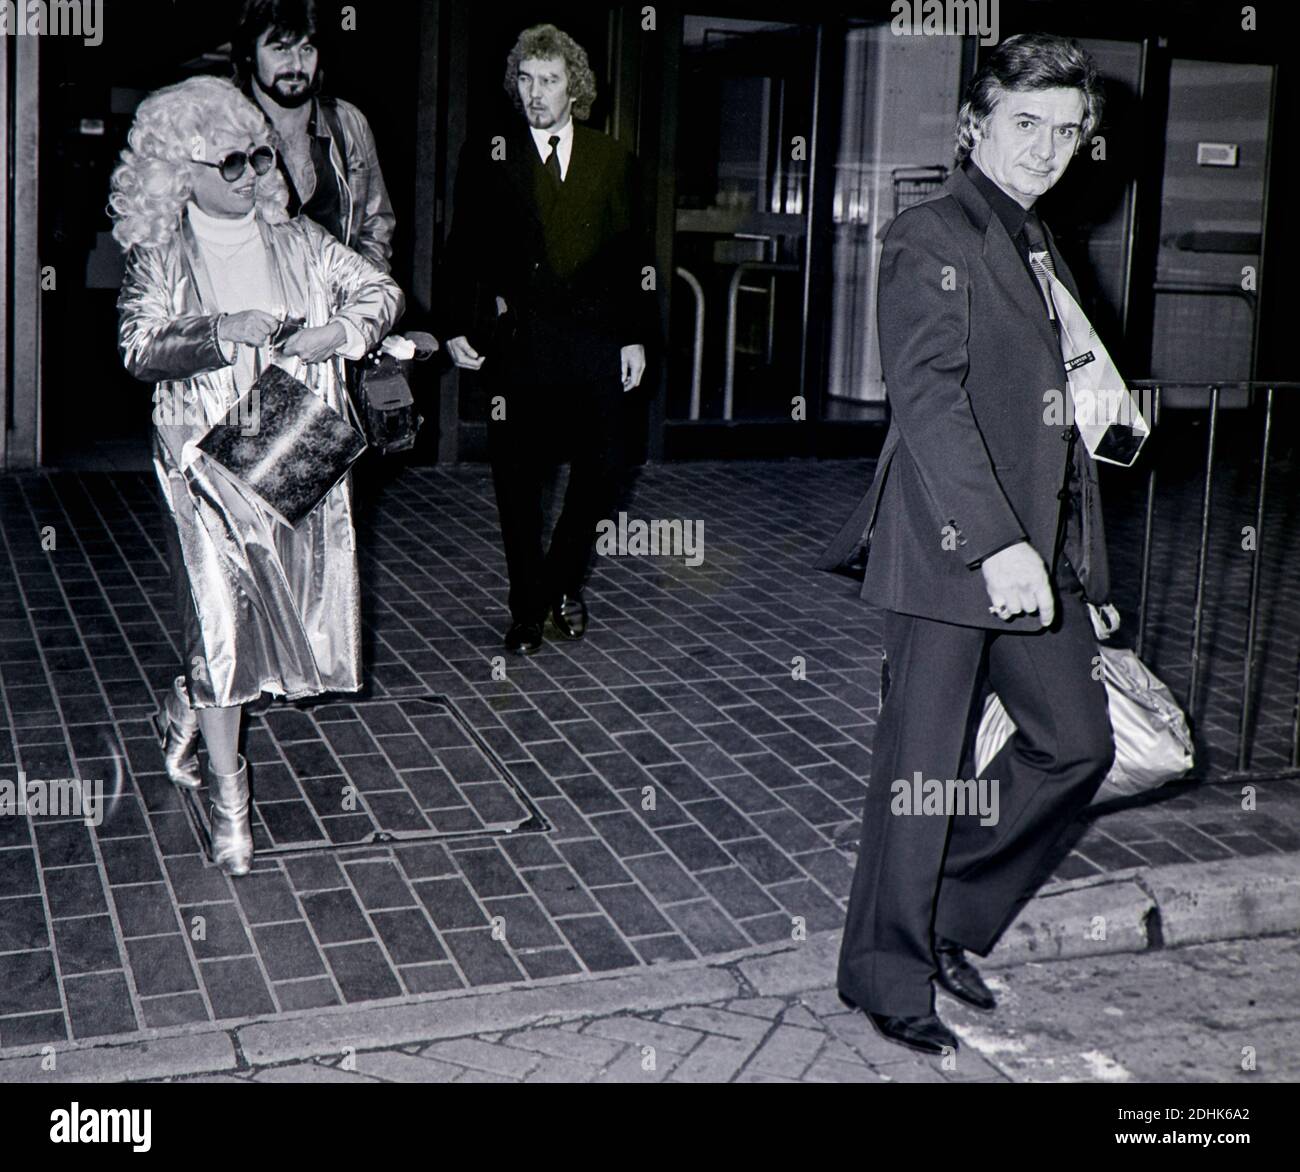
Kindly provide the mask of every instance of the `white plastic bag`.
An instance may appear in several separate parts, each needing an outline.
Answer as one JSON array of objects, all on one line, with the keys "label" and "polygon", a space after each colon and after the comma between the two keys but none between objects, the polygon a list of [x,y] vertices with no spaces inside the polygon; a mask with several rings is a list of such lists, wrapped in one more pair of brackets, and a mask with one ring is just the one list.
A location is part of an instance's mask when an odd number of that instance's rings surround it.
[{"label": "white plastic bag", "polygon": [[[1169,690],[1131,650],[1099,646],[1115,746],[1115,762],[1092,801],[1097,802],[1151,790],[1190,771],[1194,763],[1193,744],[1185,716]],[[996,694],[989,694],[976,738],[976,771],[979,777],[1016,728]],[[1098,634],[1104,638],[1116,628],[1118,622],[1106,624],[1105,635],[1098,626]]]}]

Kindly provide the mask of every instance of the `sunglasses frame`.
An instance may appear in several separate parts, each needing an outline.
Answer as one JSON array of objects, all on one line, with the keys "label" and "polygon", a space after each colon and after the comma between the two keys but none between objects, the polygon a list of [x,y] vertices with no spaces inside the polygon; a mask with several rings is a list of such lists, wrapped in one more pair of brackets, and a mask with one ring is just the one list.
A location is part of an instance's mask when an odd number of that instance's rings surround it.
[{"label": "sunglasses frame", "polygon": [[[267,143],[247,150],[238,150],[230,152],[216,162],[209,162],[202,160],[191,160],[200,165],[218,170],[226,183],[235,183],[242,177],[250,166],[259,177],[268,173],[275,166],[278,159],[276,148]],[[270,159],[265,169],[259,171],[252,157],[262,151],[270,151]],[[245,162],[233,176],[228,176],[225,171],[226,164],[238,156],[242,156]]]}]

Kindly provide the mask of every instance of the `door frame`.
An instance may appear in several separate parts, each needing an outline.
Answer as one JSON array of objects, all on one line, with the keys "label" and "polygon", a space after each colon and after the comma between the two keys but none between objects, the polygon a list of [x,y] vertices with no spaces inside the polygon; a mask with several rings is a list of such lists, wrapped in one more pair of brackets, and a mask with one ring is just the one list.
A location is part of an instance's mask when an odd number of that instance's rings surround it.
[{"label": "door frame", "polygon": [[[649,459],[803,457],[868,454],[879,447],[879,423],[825,420],[833,266],[834,149],[838,141],[844,94],[844,62],[848,17],[819,14],[799,22],[810,30],[813,40],[813,97],[808,149],[808,194],[805,215],[805,257],[800,303],[802,317],[798,382],[790,390],[804,399],[806,419],[732,420],[686,420],[667,417],[667,362],[662,362],[652,411]],[[675,280],[676,192],[675,172],[676,142],[682,114],[680,108],[681,40],[685,13],[732,15],[725,3],[661,5],[659,23],[665,46],[663,72],[658,91],[661,107],[657,138],[660,167],[656,195],[655,233],[666,318],[665,340],[670,345]],[[786,25],[792,21],[787,9],[772,10],[772,18]]]},{"label": "door frame", "polygon": [[0,372],[3,400],[0,415],[0,470],[37,468],[41,462],[41,331],[42,301],[38,227],[39,205],[39,111],[40,37],[0,37],[0,158],[9,159],[8,176],[0,181],[0,274],[0,313],[4,327],[0,343]]}]

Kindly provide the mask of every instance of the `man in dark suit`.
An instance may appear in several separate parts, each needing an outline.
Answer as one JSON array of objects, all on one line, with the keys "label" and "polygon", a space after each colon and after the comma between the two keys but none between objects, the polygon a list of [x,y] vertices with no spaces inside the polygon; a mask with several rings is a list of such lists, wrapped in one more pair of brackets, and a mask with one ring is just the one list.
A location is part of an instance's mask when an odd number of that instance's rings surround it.
[{"label": "man in dark suit", "polygon": [[[878,333],[892,418],[870,491],[828,551],[822,568],[842,568],[867,552],[862,596],[885,609],[884,644],[888,690],[882,705],[838,975],[841,996],[867,1013],[881,1034],[924,1052],[941,1053],[958,1042],[934,1011],[932,980],[964,1002],[990,1010],[995,1000],[964,952],[986,953],[1033,889],[1059,833],[1092,796],[1108,770],[1114,752],[1104,689],[1092,670],[1096,647],[1086,602],[1105,603],[1109,587],[1095,464],[1059,410],[1068,383],[1047,269],[1079,300],[1072,277],[1033,208],[1099,124],[1101,93],[1093,62],[1076,44],[1049,36],[1025,35],[1001,42],[972,80],[959,117],[957,168],[937,198],[900,213],[884,241],[878,292]],[[1019,728],[976,782],[996,790],[996,819],[962,811],[948,780],[971,777],[970,732],[986,679]],[[933,780],[945,797],[921,808],[909,798]]]},{"label": "man in dark suit", "polygon": [[[653,284],[645,278],[646,249],[640,185],[634,158],[621,144],[573,121],[589,116],[596,83],[585,53],[569,36],[547,24],[523,31],[509,57],[505,85],[522,117],[494,135],[472,137],[462,153],[456,187],[455,218],[441,291],[443,328],[449,354],[460,368],[484,371],[490,395],[489,446],[510,583],[507,649],[529,655],[540,649],[548,610],[561,637],[580,639],[589,618],[583,595],[598,524],[616,501],[623,468],[622,396],[639,385],[646,366],[646,346],[658,329]],[[543,499],[548,472],[566,460],[570,466],[568,489],[548,550],[543,550]]]}]

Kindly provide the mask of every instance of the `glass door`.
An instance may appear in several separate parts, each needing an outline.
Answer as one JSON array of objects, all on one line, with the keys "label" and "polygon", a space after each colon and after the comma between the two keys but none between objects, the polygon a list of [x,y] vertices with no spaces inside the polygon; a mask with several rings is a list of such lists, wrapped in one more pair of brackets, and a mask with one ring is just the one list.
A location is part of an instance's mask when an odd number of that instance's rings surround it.
[{"label": "glass door", "polygon": [[816,29],[810,26],[688,15],[683,20],[677,123],[673,314],[667,416],[672,421],[791,421],[791,398],[800,393],[805,349],[804,308],[817,48]]},{"label": "glass door", "polygon": [[878,418],[885,396],[875,318],[875,295],[882,239],[899,211],[934,194],[947,176],[952,163],[954,126],[962,77],[963,39],[958,37],[897,37],[886,23],[850,28],[846,37],[842,119],[834,179],[834,240],[826,415],[828,419]]},{"label": "glass door", "polygon": [[[1170,93],[1154,290],[1156,294],[1150,377],[1163,380],[1204,382],[1248,380],[1254,377],[1257,300],[1252,274],[1260,272],[1274,66],[1176,57],[1170,62]],[[1207,402],[1205,391],[1171,390],[1165,396],[1169,407]],[[1223,406],[1243,406],[1248,398],[1245,388],[1223,392]]]}]

